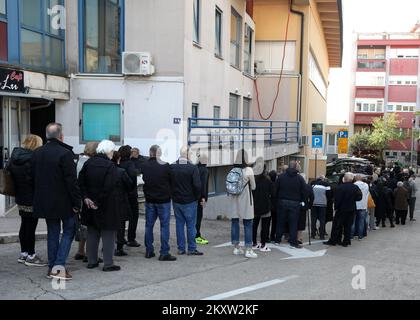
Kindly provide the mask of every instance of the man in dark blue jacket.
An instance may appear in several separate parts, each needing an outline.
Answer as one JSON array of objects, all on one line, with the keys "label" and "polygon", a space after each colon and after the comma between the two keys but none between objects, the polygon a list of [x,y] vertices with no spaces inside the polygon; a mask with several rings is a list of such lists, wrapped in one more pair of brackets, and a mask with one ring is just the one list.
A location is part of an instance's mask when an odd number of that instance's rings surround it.
[{"label": "man in dark blue jacket", "polygon": [[[362,200],[362,193],[359,187],[353,184],[354,176],[352,173],[346,173],[343,178],[343,183],[336,188],[334,202],[336,212],[333,222],[330,240],[323,243],[326,245],[330,245],[334,246],[338,244],[342,244],[344,248],[351,244],[351,229],[356,213],[357,208],[356,206],[356,202]],[[342,229],[344,229],[344,240],[341,242]]]},{"label": "man in dark blue jacket", "polygon": [[302,248],[297,239],[298,223],[301,210],[301,207],[305,206],[305,203],[307,186],[305,181],[298,171],[299,166],[296,161],[291,161],[288,169],[278,177],[276,184],[276,188],[278,203],[278,219],[276,237],[276,244],[280,244],[286,227],[286,223],[288,223],[289,229],[289,242],[292,247],[297,248]]},{"label": "man in dark blue jacket", "polygon": [[169,243],[170,233],[171,199],[171,169],[169,164],[164,162],[160,159],[162,152],[160,147],[156,145],[150,148],[150,158],[142,165],[143,179],[145,184],[143,189],[146,201],[146,217],[145,232],[146,258],[150,259],[155,256],[153,244],[153,229],[158,217],[160,221],[161,239],[161,247],[159,261],[174,261],[177,259],[169,254],[170,248]]},{"label": "man in dark blue jacket", "polygon": [[208,192],[209,172],[207,166],[207,156],[199,153],[198,158],[199,161],[197,165],[199,170],[200,175],[201,187],[201,194],[198,205],[197,211],[196,232],[197,230],[196,239],[196,243],[202,245],[206,245],[210,242],[208,240],[202,237],[201,230],[201,225],[203,216],[203,212],[208,200]]},{"label": "man in dark blue jacket", "polygon": [[[77,174],[76,165],[72,148],[63,142],[64,138],[61,124],[54,123],[47,126],[46,132],[46,136],[48,143],[35,151],[33,159],[34,199],[33,203],[34,217],[46,219],[48,231],[48,258],[49,268],[48,277],[57,278],[63,280],[71,280],[72,277],[65,267],[75,233],[76,219],[76,214],[80,211],[81,205],[81,196],[77,180]],[[60,241],[61,226],[62,224],[62,236]]]},{"label": "man in dark blue jacket", "polygon": [[178,254],[182,255],[186,254],[185,233],[185,224],[187,228],[188,254],[198,256],[203,254],[196,249],[197,247],[195,239],[196,235],[196,225],[198,201],[201,195],[201,181],[198,167],[190,162],[190,151],[186,148],[182,148],[180,159],[171,165],[171,183],[172,197],[176,220],[176,227],[178,250]]}]

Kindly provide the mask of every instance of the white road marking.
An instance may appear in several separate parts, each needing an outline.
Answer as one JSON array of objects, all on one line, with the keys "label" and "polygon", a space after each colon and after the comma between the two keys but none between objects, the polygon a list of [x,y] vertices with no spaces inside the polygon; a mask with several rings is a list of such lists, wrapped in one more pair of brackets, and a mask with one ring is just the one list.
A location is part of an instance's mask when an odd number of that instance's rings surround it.
[{"label": "white road marking", "polygon": [[235,290],[215,295],[201,300],[221,300],[233,297],[242,294],[254,291],[272,286],[286,282],[286,281],[298,278],[297,274],[292,276],[286,277],[285,278],[277,279],[265,282]]},{"label": "white road marking", "polygon": [[[327,249],[316,251],[312,251],[305,248],[299,249],[293,248],[288,245],[283,245],[285,244],[279,245],[267,244],[269,248],[278,250],[291,256],[289,257],[281,259],[284,260],[300,259],[309,258],[315,258],[324,256],[327,252]],[[213,247],[216,248],[221,248],[233,246],[230,242],[219,245]],[[312,243],[319,243],[324,241],[319,241],[315,242],[315,241]],[[239,245],[244,246],[244,242]]]}]

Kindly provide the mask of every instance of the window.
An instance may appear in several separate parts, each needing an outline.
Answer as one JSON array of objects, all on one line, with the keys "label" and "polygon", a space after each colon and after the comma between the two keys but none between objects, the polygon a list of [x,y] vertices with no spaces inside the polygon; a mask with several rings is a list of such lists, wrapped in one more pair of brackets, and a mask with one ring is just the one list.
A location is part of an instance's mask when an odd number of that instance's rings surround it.
[{"label": "window", "polygon": [[393,152],[393,156],[395,157],[399,155],[398,154],[397,152]]},{"label": "window", "polygon": [[327,86],[317,62],[314,56],[311,51],[309,61],[310,74],[309,77],[311,81],[323,97],[326,98],[327,94]]},{"label": "window", "polygon": [[[221,117],[221,110],[220,106],[214,106],[213,111],[213,118],[216,119],[220,119]],[[218,120],[214,120],[214,126],[218,126],[220,125],[220,121]]]},{"label": "window", "polygon": [[335,133],[331,133],[329,134],[328,135],[328,145],[331,146],[336,146],[336,135]]},{"label": "window", "polygon": [[370,108],[369,111],[371,112],[375,112],[376,110],[376,105],[374,104],[370,104]]},{"label": "window", "polygon": [[[238,119],[239,117],[239,96],[232,94],[230,94],[229,113],[229,119]],[[238,126],[238,123],[234,121],[230,121],[230,126]]]},{"label": "window", "polygon": [[362,103],[356,103],[356,110],[357,112],[361,112],[362,110]]},{"label": "window", "polygon": [[385,69],[385,62],[383,61],[359,61],[358,64],[358,69]]},{"label": "window", "polygon": [[251,27],[246,24],[245,27],[244,57],[244,72],[250,75],[252,74],[252,65],[253,67],[252,59],[252,55],[253,35],[254,31],[251,28]]},{"label": "window", "polygon": [[408,112],[409,110],[409,106],[403,106],[403,110],[404,112]]},{"label": "window", "polygon": [[240,68],[240,53],[241,49],[242,27],[242,19],[240,15],[232,8],[231,15],[231,32],[230,41],[231,45],[230,56],[230,61],[231,65],[237,68]]},{"label": "window", "polygon": [[0,16],[2,15],[6,15],[6,0],[0,0]]},{"label": "window", "polygon": [[95,141],[110,140],[116,143],[122,143],[121,116],[121,103],[83,103],[82,106],[82,144],[91,141]]},{"label": "window", "polygon": [[83,13],[83,34],[82,38],[83,55],[82,72],[90,73],[109,74],[116,74],[121,73],[121,64],[122,40],[121,35],[122,25],[121,12],[122,0],[84,0]]},{"label": "window", "polygon": [[255,41],[255,61],[259,62],[259,61],[263,62],[264,66],[264,70],[260,70],[259,72],[270,73],[280,73],[281,68],[283,59],[284,47],[286,44],[286,51],[284,59],[284,71],[296,71],[296,41],[287,41],[286,43],[283,41]]},{"label": "window", "polygon": [[[199,116],[199,104],[193,103],[192,106],[192,118],[198,118]],[[192,123],[194,125],[198,125],[198,121],[197,120],[193,120]]]},{"label": "window", "polygon": [[364,103],[363,106],[363,112],[368,112],[369,110],[369,104],[368,103]]},{"label": "window", "polygon": [[199,44],[200,42],[200,19],[201,5],[200,1],[202,0],[194,0],[193,5],[193,29],[194,29],[193,32],[194,32],[193,39],[194,43]]},{"label": "window", "polygon": [[397,105],[396,107],[396,111],[402,111],[402,105]]},{"label": "window", "polygon": [[[243,100],[243,119],[251,119],[251,99],[245,98]],[[250,127],[249,126],[249,122],[244,122],[244,126]]]},{"label": "window", "polygon": [[389,112],[393,112],[394,110],[394,106],[392,105],[388,105],[387,108],[388,113]]},{"label": "window", "polygon": [[216,6],[215,21],[215,52],[216,56],[221,57],[222,57],[222,11],[217,7]]},{"label": "window", "polygon": [[375,111],[379,112],[383,112],[383,110],[384,102],[380,101],[377,101],[377,110]]},{"label": "window", "polygon": [[385,155],[388,156],[390,155],[390,152],[385,152]]},{"label": "window", "polygon": [[21,31],[20,38],[20,59],[22,64],[38,68],[44,68],[48,70],[64,71],[64,31],[53,27],[50,21],[54,17],[48,15],[48,10],[56,5],[63,5],[63,0],[20,0],[21,9],[20,14]]},{"label": "window", "polygon": [[415,107],[414,106],[410,106],[409,110],[410,108],[410,110],[408,111],[413,112],[415,111]]},{"label": "window", "polygon": [[0,61],[4,61],[8,60],[8,36],[6,14],[6,0],[0,0]]}]

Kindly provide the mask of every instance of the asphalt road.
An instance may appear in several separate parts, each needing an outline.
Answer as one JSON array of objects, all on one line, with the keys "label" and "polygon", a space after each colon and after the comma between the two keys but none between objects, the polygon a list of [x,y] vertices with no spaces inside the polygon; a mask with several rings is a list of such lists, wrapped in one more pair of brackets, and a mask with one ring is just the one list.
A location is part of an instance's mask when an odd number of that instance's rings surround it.
[{"label": "asphalt road", "polygon": [[[206,254],[202,257],[181,256],[177,262],[160,262],[156,259],[148,260],[144,259],[145,248],[128,249],[130,256],[116,259],[116,263],[122,266],[122,272],[106,273],[99,270],[87,270],[85,264],[70,259],[69,268],[74,278],[63,290],[53,290],[52,282],[45,277],[47,269],[43,268],[29,268],[17,263],[19,248],[18,244],[0,245],[0,289],[0,299],[147,299],[230,299],[234,300],[265,299],[420,299],[420,255],[418,247],[420,240],[420,222],[398,227],[396,229],[384,228],[370,233],[367,239],[360,242],[355,240],[350,248],[334,247],[325,247],[319,242],[310,246],[306,245],[304,250],[290,250],[287,246],[276,248],[270,253],[260,253],[258,259],[250,260],[232,255],[232,248],[226,244],[230,238],[230,225],[228,221],[204,221],[203,231],[212,243],[208,246],[199,248]],[[366,277],[366,289],[355,290],[352,285],[354,266],[363,266]],[[46,241],[37,243],[38,251],[46,258]],[[175,249],[175,238],[174,221],[172,221],[172,245]],[[73,256],[76,249],[76,244],[71,254]],[[144,235],[141,229],[139,235]]]}]

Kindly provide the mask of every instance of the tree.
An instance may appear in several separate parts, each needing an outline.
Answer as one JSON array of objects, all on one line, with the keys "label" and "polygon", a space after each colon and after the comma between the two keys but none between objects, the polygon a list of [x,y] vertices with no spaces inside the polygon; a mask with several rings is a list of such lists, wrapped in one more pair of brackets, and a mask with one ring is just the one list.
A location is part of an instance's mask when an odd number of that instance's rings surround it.
[{"label": "tree", "polygon": [[398,115],[394,113],[388,113],[383,117],[374,119],[372,124],[373,128],[372,132],[370,133],[369,140],[370,147],[378,151],[380,159],[382,159],[383,151],[388,148],[390,142],[395,141],[401,141],[407,137],[402,135],[399,129],[401,121],[399,119]]},{"label": "tree", "polygon": [[368,150],[370,149],[370,145],[369,138],[371,134],[372,133],[368,130],[364,129],[363,130],[353,135],[350,140],[350,149],[354,155],[360,156]]}]

